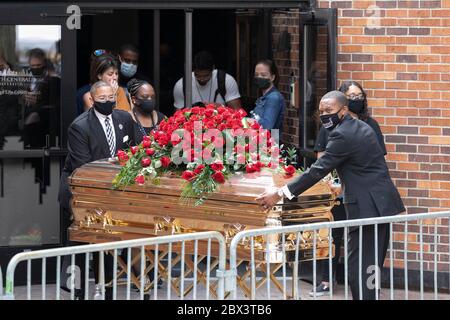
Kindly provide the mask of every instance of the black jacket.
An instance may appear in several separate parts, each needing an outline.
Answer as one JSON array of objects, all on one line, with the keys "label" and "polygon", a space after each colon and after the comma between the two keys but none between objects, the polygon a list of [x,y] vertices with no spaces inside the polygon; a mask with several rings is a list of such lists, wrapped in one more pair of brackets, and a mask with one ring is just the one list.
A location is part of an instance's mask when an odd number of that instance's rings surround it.
[{"label": "black jacket", "polygon": [[369,125],[346,114],[340,124],[330,133],[328,142],[324,154],[303,174],[287,186],[293,195],[298,195],[307,190],[334,169],[336,169],[341,180],[343,191],[343,200],[346,210],[348,219],[354,219],[396,215],[406,210],[399,194],[390,177],[383,153],[374,131]]},{"label": "black jacket", "polygon": [[[64,208],[69,208],[70,204],[71,194],[67,179],[74,170],[89,162],[110,157],[109,146],[102,126],[93,109],[93,107],[76,118],[69,127],[68,132],[68,154],[65,161],[65,165],[62,173],[59,194],[59,201]],[[115,154],[119,150],[134,144],[134,122],[129,113],[121,110],[114,110],[112,116],[116,140],[116,147]],[[128,137],[127,141],[123,142],[126,136]]]}]

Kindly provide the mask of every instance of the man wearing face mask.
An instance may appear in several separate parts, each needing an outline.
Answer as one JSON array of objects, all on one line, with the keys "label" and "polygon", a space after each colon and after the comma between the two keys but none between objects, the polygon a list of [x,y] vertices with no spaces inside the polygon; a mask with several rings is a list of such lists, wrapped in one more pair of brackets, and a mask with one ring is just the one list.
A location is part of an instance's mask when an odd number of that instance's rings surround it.
[{"label": "man wearing face mask", "polygon": [[[237,83],[235,79],[224,71],[215,68],[213,57],[209,52],[201,51],[195,55],[193,63],[192,82],[192,99],[193,105],[198,105],[202,106],[212,103],[223,104],[235,109],[241,108],[241,104],[240,95]],[[175,109],[179,109],[192,106],[185,106],[184,97],[184,84],[183,77],[176,82],[173,92]]]},{"label": "man wearing face mask", "polygon": [[[366,122],[374,131],[378,141],[384,155],[388,154],[387,153],[382,132],[376,120],[369,116],[368,104],[365,91],[359,83],[355,81],[344,81],[339,88],[340,92],[344,93],[349,100],[347,113],[354,118]],[[336,247],[335,256],[333,259],[331,278],[327,262],[323,263],[321,283],[317,286],[315,292],[316,296],[328,295],[330,291],[330,279],[332,282],[335,278],[335,271],[341,254],[339,249],[343,239],[343,228],[337,228],[332,230],[332,235],[334,243]],[[326,148],[330,131],[321,126],[314,148],[318,158],[322,156]],[[342,194],[338,194],[337,199],[340,204],[333,207],[331,211],[332,212],[334,221],[339,221],[346,220],[345,208],[342,202]],[[312,297],[314,294],[314,289],[309,293]]]},{"label": "man wearing face mask", "polygon": [[[291,199],[307,190],[323,178],[335,168],[341,180],[344,206],[348,219],[370,218],[395,215],[406,211],[401,198],[389,175],[383,152],[372,128],[362,121],[352,118],[346,111],[349,101],[341,91],[333,91],[324,95],[320,103],[319,109],[321,122],[325,129],[330,130],[329,139],[323,154],[310,168],[292,182],[279,189],[271,190],[264,193],[256,199],[265,210],[269,210],[283,197]],[[359,227],[349,229],[349,268],[348,273],[353,299],[375,299],[375,287],[370,287],[368,279],[374,274],[372,269],[375,265],[375,246],[374,225],[362,226],[362,247],[359,247]],[[381,224],[377,227],[378,251],[378,268],[382,268],[389,241],[389,225]],[[362,256],[361,283],[359,281],[359,253],[361,249]],[[362,288],[362,292],[359,291],[359,284]]]},{"label": "man wearing face mask", "polygon": [[155,92],[152,86],[148,82],[136,79],[131,79],[127,85],[128,92],[130,93],[132,104],[132,109],[130,113],[134,121],[134,128],[136,143],[138,144],[142,141],[144,136],[148,136],[152,130],[155,130],[159,124],[165,117],[165,115],[155,109]]},{"label": "man wearing face mask", "polygon": [[120,47],[118,56],[120,63],[120,67],[119,86],[126,88],[128,82],[133,78],[149,82],[149,78],[143,74],[138,70],[139,62],[139,49],[135,46],[131,44],[125,44]]},{"label": "man wearing face mask", "polygon": [[[94,103],[93,107],[76,118],[69,127],[68,132],[68,154],[66,158],[64,168],[61,175],[60,188],[58,197],[63,211],[62,219],[65,230],[71,225],[72,219],[72,214],[70,205],[72,196],[67,179],[74,170],[87,163],[97,160],[113,157],[116,155],[118,150],[126,148],[130,145],[134,145],[134,134],[133,121],[128,112],[114,109],[116,101],[114,91],[110,84],[103,81],[98,81],[91,86],[90,93]],[[70,243],[67,238],[67,234],[64,234],[63,243],[67,245],[72,245],[75,243]],[[83,290],[79,289],[76,293],[78,298],[83,298]],[[111,290],[106,290],[106,298],[110,298],[112,294]],[[80,268],[84,273],[84,267]],[[105,270],[111,270],[111,268],[105,268]],[[78,265],[83,266],[80,261]],[[107,273],[106,278],[110,277]],[[83,275],[80,279],[84,279]],[[110,280],[106,279],[106,283]]]}]

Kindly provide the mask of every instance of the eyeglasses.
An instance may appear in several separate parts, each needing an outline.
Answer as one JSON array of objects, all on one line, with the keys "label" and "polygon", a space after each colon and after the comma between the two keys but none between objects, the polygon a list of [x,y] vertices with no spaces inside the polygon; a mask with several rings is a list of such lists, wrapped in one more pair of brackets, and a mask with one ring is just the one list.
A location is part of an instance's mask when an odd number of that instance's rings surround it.
[{"label": "eyeglasses", "polygon": [[102,49],[97,49],[93,51],[93,55],[97,57],[102,55],[108,53],[106,50]]},{"label": "eyeglasses", "polygon": [[362,93],[357,95],[353,94],[349,95],[348,98],[352,100],[359,99],[364,99],[364,95]]}]

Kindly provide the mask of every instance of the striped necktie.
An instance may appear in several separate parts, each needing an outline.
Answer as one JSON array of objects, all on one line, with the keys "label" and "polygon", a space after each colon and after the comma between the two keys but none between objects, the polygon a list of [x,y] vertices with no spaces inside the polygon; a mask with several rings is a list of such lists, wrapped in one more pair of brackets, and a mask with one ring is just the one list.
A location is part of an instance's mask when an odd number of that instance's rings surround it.
[{"label": "striped necktie", "polygon": [[112,129],[113,131],[109,118],[106,118],[105,121],[106,132],[107,138],[108,143],[111,157],[113,157],[115,153],[115,143],[113,134]]}]

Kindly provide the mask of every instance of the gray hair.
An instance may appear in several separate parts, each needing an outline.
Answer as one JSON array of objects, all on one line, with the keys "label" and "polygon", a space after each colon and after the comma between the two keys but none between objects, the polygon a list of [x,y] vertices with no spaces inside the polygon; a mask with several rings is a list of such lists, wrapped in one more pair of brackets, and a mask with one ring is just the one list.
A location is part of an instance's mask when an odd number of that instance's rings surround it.
[{"label": "gray hair", "polygon": [[335,100],[340,106],[348,106],[348,100],[344,93],[343,93],[340,91],[334,90],[336,91],[331,91],[327,93],[322,97],[321,101],[331,99]]},{"label": "gray hair", "polygon": [[110,87],[112,86],[108,83],[100,80],[100,81],[95,82],[92,86],[91,84],[90,93],[92,97],[96,94],[97,89],[98,89],[102,87]]}]

